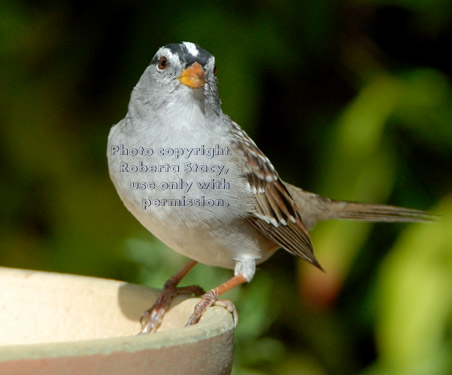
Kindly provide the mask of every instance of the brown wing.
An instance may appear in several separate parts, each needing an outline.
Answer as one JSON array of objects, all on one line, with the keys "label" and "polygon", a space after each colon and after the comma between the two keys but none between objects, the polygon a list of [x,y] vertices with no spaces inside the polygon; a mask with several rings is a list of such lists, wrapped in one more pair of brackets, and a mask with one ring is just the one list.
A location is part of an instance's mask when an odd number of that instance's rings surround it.
[{"label": "brown wing", "polygon": [[237,152],[241,153],[246,158],[249,167],[245,173],[249,186],[250,191],[255,194],[256,198],[254,210],[248,219],[253,226],[266,236],[274,241],[287,251],[306,260],[321,269],[320,265],[314,255],[308,232],[299,214],[298,209],[292,197],[269,160],[259,149],[251,139],[236,123],[232,122],[233,126],[232,130],[236,140],[235,144]]}]

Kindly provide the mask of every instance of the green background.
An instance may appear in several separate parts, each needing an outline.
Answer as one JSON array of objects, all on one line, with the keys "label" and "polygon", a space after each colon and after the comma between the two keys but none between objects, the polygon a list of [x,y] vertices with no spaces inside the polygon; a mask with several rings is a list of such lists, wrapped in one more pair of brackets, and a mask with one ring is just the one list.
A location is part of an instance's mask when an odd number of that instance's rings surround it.
[{"label": "green background", "polygon": [[[120,279],[159,288],[186,260],[155,240],[124,208],[109,179],[105,147],[110,127],[124,117],[131,90],[160,45],[184,40],[198,43],[216,56],[223,110],[241,125],[274,163],[282,178],[307,190],[338,199],[381,202],[429,210],[444,216],[435,224],[371,224],[343,222],[322,223],[311,233],[316,254],[327,273],[322,273],[281,250],[259,268],[253,282],[226,295],[235,302],[241,316],[235,339],[234,374],[452,374],[452,62],[449,51],[452,44],[452,2],[438,0],[336,1],[320,0],[294,1],[165,2],[133,1],[90,2],[68,1],[6,1],[0,1],[0,265]],[[185,281],[212,288],[231,276],[231,271],[198,265]]]}]

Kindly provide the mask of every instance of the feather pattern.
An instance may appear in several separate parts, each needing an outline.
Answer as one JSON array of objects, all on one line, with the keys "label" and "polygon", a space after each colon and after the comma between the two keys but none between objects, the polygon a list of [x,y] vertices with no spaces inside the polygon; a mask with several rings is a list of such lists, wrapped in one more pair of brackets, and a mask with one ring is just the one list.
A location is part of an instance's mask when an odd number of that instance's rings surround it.
[{"label": "feather pattern", "polygon": [[232,122],[232,132],[234,136],[236,151],[245,157],[248,166],[245,176],[251,190],[255,195],[254,211],[250,213],[248,220],[255,228],[289,252],[306,260],[321,269],[320,265],[314,255],[308,232],[298,211],[297,205],[268,158],[263,154],[251,139],[236,123]]}]

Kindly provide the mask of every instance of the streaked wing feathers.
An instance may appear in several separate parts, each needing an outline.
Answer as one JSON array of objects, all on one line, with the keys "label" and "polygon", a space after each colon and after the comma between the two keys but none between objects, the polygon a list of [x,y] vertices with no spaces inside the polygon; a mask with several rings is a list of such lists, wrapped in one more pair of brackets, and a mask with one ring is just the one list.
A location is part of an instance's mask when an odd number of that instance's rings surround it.
[{"label": "streaked wing feathers", "polygon": [[236,138],[236,150],[245,156],[249,167],[246,176],[250,190],[256,197],[254,212],[250,215],[249,220],[254,227],[289,252],[308,261],[321,269],[320,265],[314,255],[308,232],[298,212],[296,204],[268,158],[260,151],[256,145],[238,125],[233,122],[233,132]]}]

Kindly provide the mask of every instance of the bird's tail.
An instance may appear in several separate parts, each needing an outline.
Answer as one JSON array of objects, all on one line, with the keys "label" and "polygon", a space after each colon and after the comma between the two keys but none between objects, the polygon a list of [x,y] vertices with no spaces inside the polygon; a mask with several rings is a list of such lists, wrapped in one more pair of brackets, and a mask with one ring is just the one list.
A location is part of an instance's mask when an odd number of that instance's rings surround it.
[{"label": "bird's tail", "polygon": [[295,201],[304,222],[308,229],[312,229],[317,221],[332,219],[342,219],[377,222],[426,222],[433,221],[438,217],[434,215],[421,210],[400,207],[388,205],[342,201],[338,201],[323,197],[306,191],[286,183],[288,189]]}]

